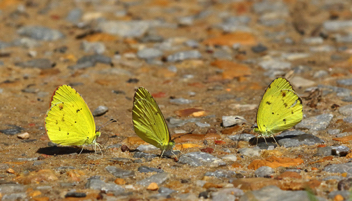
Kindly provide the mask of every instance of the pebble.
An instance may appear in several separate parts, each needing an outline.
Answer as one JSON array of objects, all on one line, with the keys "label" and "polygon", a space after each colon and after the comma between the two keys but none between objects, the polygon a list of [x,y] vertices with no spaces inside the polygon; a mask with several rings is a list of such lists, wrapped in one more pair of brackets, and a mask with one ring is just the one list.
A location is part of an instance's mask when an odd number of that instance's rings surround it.
[{"label": "pebble", "polygon": [[322,44],[324,42],[323,38],[319,37],[308,37],[310,38],[305,38],[304,37],[303,42],[307,44],[312,45]]},{"label": "pebble", "polygon": [[255,135],[251,134],[244,134],[240,133],[242,134],[231,135],[227,137],[234,141],[245,141],[249,142],[251,139],[256,137]]},{"label": "pebble", "polygon": [[332,155],[332,147],[328,146],[326,147],[318,147],[317,152],[317,154],[315,155],[320,156],[328,156]]},{"label": "pebble", "polygon": [[216,192],[212,192],[211,195],[211,200],[214,201],[233,201],[243,196],[244,194],[244,193],[241,189],[237,188],[224,188],[222,189],[221,189]]},{"label": "pebble", "polygon": [[170,175],[168,173],[164,172],[162,173],[158,173],[151,176],[142,180],[138,181],[137,182],[138,185],[141,185],[146,187],[150,185],[150,183],[155,183],[160,186],[162,184],[166,181],[168,180]]},{"label": "pebble", "polygon": [[13,135],[21,133],[24,129],[18,126],[14,125],[7,125],[12,128],[0,130],[0,132],[6,135]]},{"label": "pebble", "polygon": [[181,98],[178,98],[174,99],[170,99],[170,103],[177,104],[177,105],[190,104],[194,102],[195,101],[187,99]]},{"label": "pebble", "polygon": [[[304,119],[294,127],[297,129],[308,129],[311,131],[316,131],[325,130],[329,125],[333,117],[333,115],[331,114],[324,114],[312,117],[311,117]],[[352,112],[352,109],[351,110]]]},{"label": "pebble", "polygon": [[16,62],[15,65],[19,67],[26,68],[34,68],[45,69],[49,69],[55,66],[53,64],[49,59],[45,59],[39,58],[37,59],[35,59],[23,62]]},{"label": "pebble", "polygon": [[315,82],[298,76],[294,76],[296,77],[293,77],[290,81],[294,87],[298,88],[302,88],[309,87],[315,85]]},{"label": "pebble", "polygon": [[312,70],[312,68],[308,66],[300,65],[297,66],[292,69],[294,72],[294,73],[298,74],[308,72]]},{"label": "pebble", "polygon": [[322,179],[323,181],[334,180],[340,181],[344,179],[346,177],[338,176],[329,176],[327,177],[326,177]]},{"label": "pebble", "polygon": [[124,178],[133,177],[135,174],[135,172],[131,170],[126,170],[118,168],[114,166],[107,166],[105,169],[110,173],[114,175],[115,177],[120,178]]},{"label": "pebble", "polygon": [[142,173],[155,172],[160,173],[165,172],[161,169],[155,168],[144,166],[140,166],[138,169],[138,171]]},{"label": "pebble", "polygon": [[66,192],[65,198],[71,197],[82,198],[87,196],[86,193],[80,192],[68,192],[67,194]]},{"label": "pebble", "polygon": [[236,172],[228,170],[217,170],[214,172],[207,172],[206,171],[205,176],[212,176],[218,178],[230,178],[234,176],[235,174],[236,176]]},{"label": "pebble", "polygon": [[194,167],[205,165],[207,165],[211,167],[217,167],[226,165],[227,164],[220,159],[210,154],[203,152],[188,152],[190,153],[183,154],[179,159],[179,163],[183,164],[187,164]]},{"label": "pebble", "polygon": [[183,17],[179,17],[178,20],[178,24],[182,26],[189,26],[193,24],[194,20],[194,16],[185,16]]},{"label": "pebble", "polygon": [[224,127],[228,127],[240,124],[247,122],[243,116],[222,116],[222,126]]},{"label": "pebble", "polygon": [[1,184],[0,187],[0,193],[3,194],[10,194],[18,192],[24,192],[26,188],[25,187],[24,185],[18,184]]},{"label": "pebble", "polygon": [[313,75],[313,78],[322,78],[328,76],[329,74],[327,71],[323,70],[318,70],[320,71],[316,71]]},{"label": "pebble", "polygon": [[303,190],[291,191],[287,191],[281,190],[279,187],[272,185],[261,188],[260,190],[248,191],[238,200],[240,201],[244,201],[256,199],[257,200],[262,200],[279,201],[283,200],[288,201],[306,200],[310,200],[307,191]]},{"label": "pebble", "polygon": [[195,122],[195,123],[198,127],[205,128],[212,126],[211,125],[207,123]]},{"label": "pebble", "polygon": [[132,156],[135,158],[145,158],[147,160],[151,160],[153,158],[159,157],[158,156],[154,154],[150,154],[142,152],[134,152],[136,153]]},{"label": "pebble", "polygon": [[258,168],[254,173],[256,177],[268,177],[272,176],[275,172],[276,171],[272,168],[267,166],[262,166]]},{"label": "pebble", "polygon": [[77,60],[76,65],[70,66],[68,66],[68,68],[74,70],[78,69],[82,69],[86,68],[93,67],[98,63],[108,64],[111,65],[112,63],[112,62],[111,58],[107,57],[103,55],[91,55],[87,56],[84,56]]},{"label": "pebble", "polygon": [[339,108],[339,113],[345,116],[352,116],[352,104],[348,104],[350,105],[346,105]]},{"label": "pebble", "polygon": [[141,144],[143,145],[139,145],[136,149],[141,152],[144,152],[153,150],[157,150],[160,149],[150,144],[145,145]]},{"label": "pebble", "polygon": [[328,128],[327,133],[331,135],[335,135],[340,133],[340,129],[329,129]]},{"label": "pebble", "polygon": [[89,177],[87,184],[86,182],[85,187],[89,189],[93,189],[103,191],[109,193],[119,194],[124,192],[125,191],[124,188],[120,187],[121,186],[114,184],[116,183],[107,183],[101,180],[100,181],[100,177],[95,176],[90,178]]},{"label": "pebble", "polygon": [[350,192],[347,190],[343,190],[345,191],[333,191],[328,194],[328,198],[330,198],[332,200],[338,200],[336,199],[334,198],[338,195],[341,195],[342,196],[344,200],[349,200],[350,198]]},{"label": "pebble", "polygon": [[103,21],[98,24],[98,29],[99,29],[103,32],[111,34],[118,35],[124,37],[140,37],[145,34],[146,34],[150,27],[150,23],[147,22],[149,21],[143,21],[133,20],[131,21]]},{"label": "pebble", "polygon": [[326,29],[328,31],[332,31],[345,30],[352,27],[352,20],[331,20],[329,21],[330,20],[326,21],[323,24],[324,29]]},{"label": "pebble", "polygon": [[200,120],[197,118],[191,118],[183,120],[184,119],[179,119],[171,117],[170,119],[169,117],[169,124],[170,122],[169,126],[170,128],[179,127],[184,125],[188,123],[197,122]]},{"label": "pebble", "polygon": [[352,185],[352,178],[349,178],[345,179],[341,179],[338,184],[338,190],[350,190],[350,189]]},{"label": "pebble", "polygon": [[26,196],[27,197],[26,193],[13,193],[11,194],[7,194],[3,195],[2,199],[0,200],[5,201],[12,201],[21,200],[25,200]]},{"label": "pebble", "polygon": [[175,53],[171,55],[167,56],[167,61],[169,62],[173,62],[182,61],[188,59],[198,59],[202,57],[201,53],[197,50],[191,50],[187,51],[183,51]]},{"label": "pebble", "polygon": [[259,63],[260,68],[261,67],[265,70],[286,70],[291,68],[291,63],[283,61],[275,60],[266,60]]},{"label": "pebble", "polygon": [[70,10],[67,16],[66,15],[66,20],[72,23],[78,23],[82,16],[83,12],[80,8],[75,8],[71,10]]},{"label": "pebble", "polygon": [[257,147],[252,147],[254,148],[242,148],[238,150],[239,153],[245,156],[253,157],[254,156],[260,156],[261,149]]},{"label": "pebble", "polygon": [[341,145],[339,146],[331,146],[332,150],[332,155],[336,155],[340,157],[344,157],[345,156],[349,153],[350,149],[348,147]]},{"label": "pebble", "polygon": [[99,106],[94,110],[92,114],[94,117],[99,116],[101,116],[105,114],[109,110],[107,106],[103,106],[101,105]]},{"label": "pebble", "polygon": [[23,36],[26,36],[33,39],[47,41],[53,41],[61,39],[65,37],[64,34],[57,30],[56,30],[41,26],[23,26],[16,32],[19,34]]},{"label": "pebble", "polygon": [[340,80],[337,80],[337,84],[343,85],[346,86],[351,86],[352,84],[352,79],[344,79]]},{"label": "pebble", "polygon": [[343,118],[343,121],[347,123],[352,123],[352,117],[350,116],[351,117],[347,117]]},{"label": "pebble", "polygon": [[301,145],[309,145],[320,144],[324,143],[324,141],[318,137],[311,134],[300,134],[302,135],[297,135],[293,137],[290,137],[277,140],[280,146],[283,146],[287,148],[290,147],[297,147]]},{"label": "pebble", "polygon": [[104,44],[105,43],[99,42],[90,42],[83,40],[81,44],[81,49],[85,51],[86,53],[103,54],[105,52],[106,48]]},{"label": "pebble", "polygon": [[251,50],[255,53],[260,53],[265,52],[268,48],[265,46],[261,44],[258,44],[258,45],[251,47]]},{"label": "pebble", "polygon": [[164,54],[163,53],[161,50],[154,48],[146,48],[142,49],[137,52],[137,56],[142,59],[153,59],[159,57],[160,57]]},{"label": "pebble", "polygon": [[349,163],[335,164],[333,164],[325,166],[323,170],[327,172],[336,173],[348,173],[350,176],[352,173],[352,164],[350,161]]},{"label": "pebble", "polygon": [[[195,40],[187,40],[184,44],[189,47],[194,48],[198,48],[200,46],[198,42]],[[1,48],[1,44],[0,46]]]},{"label": "pebble", "polygon": [[28,132],[24,132],[26,133],[19,134],[16,136],[20,139],[28,139],[30,136]]},{"label": "pebble", "polygon": [[[237,161],[237,156],[232,154],[228,154],[230,155],[226,155],[222,157],[223,160],[228,161],[234,161],[232,162]],[[230,151],[229,153],[231,153]]]}]

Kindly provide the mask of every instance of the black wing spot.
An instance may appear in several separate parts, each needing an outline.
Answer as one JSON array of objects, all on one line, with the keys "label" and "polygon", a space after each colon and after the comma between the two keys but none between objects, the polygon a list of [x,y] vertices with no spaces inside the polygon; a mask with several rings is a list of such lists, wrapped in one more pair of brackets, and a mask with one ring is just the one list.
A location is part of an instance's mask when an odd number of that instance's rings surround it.
[{"label": "black wing spot", "polygon": [[58,120],[56,120],[56,124],[58,124]]},{"label": "black wing spot", "polygon": [[282,92],[282,97],[285,97],[286,96],[286,92]]},{"label": "black wing spot", "polygon": [[77,123],[76,120],[75,123]]},{"label": "black wing spot", "polygon": [[69,132],[67,132],[67,135],[69,135]]},{"label": "black wing spot", "polygon": [[59,131],[61,131],[61,127],[59,127]]},{"label": "black wing spot", "polygon": [[82,109],[77,109],[76,112],[77,113],[81,111],[83,109],[81,108]]},{"label": "black wing spot", "polygon": [[291,110],[291,114],[294,114],[293,110],[292,112]]},{"label": "black wing spot", "polygon": [[62,119],[63,123],[65,120],[63,116]]},{"label": "black wing spot", "polygon": [[287,109],[288,106],[287,103],[284,103],[284,105]]},{"label": "black wing spot", "polygon": [[266,103],[267,105],[271,105],[271,102],[267,101]]},{"label": "black wing spot", "polygon": [[272,112],[273,115],[276,113]]},{"label": "black wing spot", "polygon": [[283,121],[286,125],[286,119],[283,119]]}]

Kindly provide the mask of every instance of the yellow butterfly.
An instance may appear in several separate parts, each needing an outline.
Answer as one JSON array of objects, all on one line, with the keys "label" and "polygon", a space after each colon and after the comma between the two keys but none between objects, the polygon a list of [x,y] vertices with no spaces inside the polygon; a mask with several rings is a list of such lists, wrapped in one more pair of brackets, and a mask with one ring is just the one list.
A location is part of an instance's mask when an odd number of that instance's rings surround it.
[{"label": "yellow butterfly", "polygon": [[132,116],[135,133],[146,142],[147,142],[162,150],[161,158],[165,151],[171,150],[175,144],[171,139],[169,130],[162,113],[152,95],[143,87],[139,87],[136,91],[134,97],[133,103]]},{"label": "yellow butterfly", "polygon": [[301,98],[297,95],[289,81],[282,77],[276,79],[269,85],[264,94],[260,103],[257,113],[257,126],[253,131],[260,133],[264,138],[270,136],[274,134],[288,129],[294,126],[302,120],[303,116],[303,109],[302,102]]},{"label": "yellow butterfly", "polygon": [[45,125],[46,131],[50,140],[54,143],[65,146],[78,146],[94,144],[96,151],[96,145],[100,150],[100,145],[96,142],[97,138],[102,134],[96,130],[94,119],[92,114],[84,100],[76,90],[66,85],[62,85],[56,89],[53,96],[51,101],[49,110],[47,112],[45,119]]}]

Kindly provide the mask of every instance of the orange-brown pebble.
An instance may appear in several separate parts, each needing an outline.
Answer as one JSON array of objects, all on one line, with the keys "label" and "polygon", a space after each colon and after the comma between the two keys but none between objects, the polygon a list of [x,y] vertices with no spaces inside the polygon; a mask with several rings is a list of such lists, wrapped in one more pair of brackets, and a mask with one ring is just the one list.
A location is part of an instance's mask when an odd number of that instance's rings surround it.
[{"label": "orange-brown pebble", "polygon": [[116,178],[114,182],[119,185],[125,185],[126,183],[126,181],[124,179],[120,178]]},{"label": "orange-brown pebble", "polygon": [[151,182],[147,188],[147,190],[155,191],[158,190],[158,184],[154,182],[152,182],[152,184]]},{"label": "orange-brown pebble", "polygon": [[343,196],[342,196],[339,194],[335,196],[333,200],[336,201],[343,201],[344,200]]},{"label": "orange-brown pebble", "polygon": [[33,198],[34,201],[49,201],[49,198],[47,197],[41,197],[37,198]]},{"label": "orange-brown pebble", "polygon": [[6,171],[6,172],[11,174],[15,174],[15,172],[12,168],[8,168]]},{"label": "orange-brown pebble", "polygon": [[38,196],[42,194],[39,190],[35,190],[35,191],[29,193],[30,198],[31,197],[35,197]]}]

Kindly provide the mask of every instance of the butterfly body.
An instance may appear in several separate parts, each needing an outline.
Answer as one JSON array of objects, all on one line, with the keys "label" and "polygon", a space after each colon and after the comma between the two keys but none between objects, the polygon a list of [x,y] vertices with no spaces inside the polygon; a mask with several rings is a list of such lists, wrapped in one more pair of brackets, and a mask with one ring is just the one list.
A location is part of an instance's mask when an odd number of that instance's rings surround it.
[{"label": "butterfly body", "polygon": [[259,106],[257,114],[257,127],[253,130],[259,133],[264,137],[273,135],[274,134],[288,129],[294,126],[302,120],[303,116],[303,109],[302,102],[301,98],[297,95],[293,89],[292,85],[284,78],[277,78],[269,85],[264,94]]},{"label": "butterfly body", "polygon": [[136,90],[133,103],[132,116],[135,133],[141,138],[148,143],[153,145],[163,151],[172,150],[175,144],[171,139],[169,130],[162,113],[156,102],[149,92],[143,87],[140,87]]},{"label": "butterfly body", "polygon": [[56,89],[53,96],[51,101],[49,110],[47,112],[45,119],[45,125],[46,131],[50,140],[55,143],[60,145],[67,146],[79,146],[92,144],[95,145],[100,145],[95,141],[101,134],[100,132],[96,132],[96,129],[94,119],[87,105],[83,99],[77,91],[69,86],[63,85]]}]

